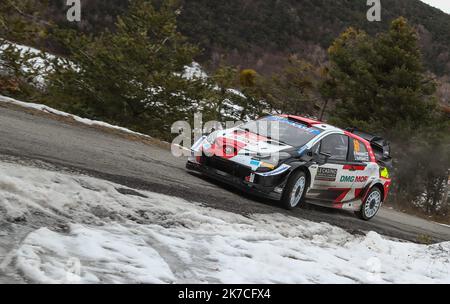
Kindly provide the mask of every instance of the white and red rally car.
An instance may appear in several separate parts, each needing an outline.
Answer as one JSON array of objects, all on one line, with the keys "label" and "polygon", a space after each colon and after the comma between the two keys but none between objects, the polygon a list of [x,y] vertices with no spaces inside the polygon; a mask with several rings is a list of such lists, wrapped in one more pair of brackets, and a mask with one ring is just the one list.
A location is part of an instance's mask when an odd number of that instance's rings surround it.
[{"label": "white and red rally car", "polygon": [[266,117],[228,130],[216,131],[199,139],[192,147],[192,155],[187,162],[187,169],[201,172],[206,175],[258,195],[281,201],[284,208],[291,209],[304,202],[353,211],[362,219],[369,220],[376,215],[382,203],[386,200],[391,182],[388,171],[391,162],[389,145],[384,139],[356,130],[343,130],[321,122],[297,116],[281,115]]}]

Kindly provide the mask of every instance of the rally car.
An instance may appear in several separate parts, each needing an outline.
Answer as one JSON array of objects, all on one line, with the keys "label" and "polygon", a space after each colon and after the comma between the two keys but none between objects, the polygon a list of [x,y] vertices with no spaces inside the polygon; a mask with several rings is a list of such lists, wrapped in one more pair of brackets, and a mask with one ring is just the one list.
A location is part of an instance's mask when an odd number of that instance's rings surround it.
[{"label": "rally car", "polygon": [[389,143],[382,138],[353,129],[343,130],[322,122],[302,117],[289,115],[273,115],[226,130],[216,131],[202,137],[192,146],[191,153],[186,166],[188,170],[198,171],[207,176],[238,187],[243,190],[278,201],[287,209],[292,209],[304,202],[353,211],[362,219],[369,220],[375,216],[387,198],[391,181],[389,174],[391,163]]}]

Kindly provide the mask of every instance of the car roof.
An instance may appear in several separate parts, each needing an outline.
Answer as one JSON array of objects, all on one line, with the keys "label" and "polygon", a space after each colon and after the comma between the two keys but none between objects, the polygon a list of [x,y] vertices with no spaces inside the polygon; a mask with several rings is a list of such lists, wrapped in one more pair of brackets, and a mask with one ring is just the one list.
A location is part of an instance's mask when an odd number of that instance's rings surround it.
[{"label": "car roof", "polygon": [[369,141],[356,134],[336,127],[317,120],[312,119],[299,116],[289,115],[280,115],[280,116],[300,122],[305,124],[309,127],[314,127],[323,131],[324,134],[337,133],[344,134],[352,138],[363,142],[369,152],[370,157],[372,162],[375,162],[375,157],[371,146]]},{"label": "car roof", "polygon": [[282,117],[288,118],[305,124],[309,126],[310,127],[315,127],[323,131],[334,131],[343,132],[345,131],[341,129],[323,122],[316,120],[300,116],[292,115],[279,115]]}]

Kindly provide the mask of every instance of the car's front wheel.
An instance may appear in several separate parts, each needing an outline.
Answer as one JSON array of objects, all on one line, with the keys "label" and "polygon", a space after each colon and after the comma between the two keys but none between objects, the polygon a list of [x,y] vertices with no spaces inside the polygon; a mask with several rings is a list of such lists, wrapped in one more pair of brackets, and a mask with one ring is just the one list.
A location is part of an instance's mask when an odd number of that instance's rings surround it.
[{"label": "car's front wheel", "polygon": [[298,171],[293,173],[293,174],[289,179],[284,190],[281,201],[282,204],[285,209],[291,210],[298,206],[303,200],[307,189],[307,179],[306,174],[302,171]]},{"label": "car's front wheel", "polygon": [[360,218],[364,220],[368,221],[375,217],[375,216],[378,212],[382,204],[382,194],[380,190],[376,187],[375,187],[371,189],[363,203],[361,208],[360,211],[356,212],[356,215]]}]

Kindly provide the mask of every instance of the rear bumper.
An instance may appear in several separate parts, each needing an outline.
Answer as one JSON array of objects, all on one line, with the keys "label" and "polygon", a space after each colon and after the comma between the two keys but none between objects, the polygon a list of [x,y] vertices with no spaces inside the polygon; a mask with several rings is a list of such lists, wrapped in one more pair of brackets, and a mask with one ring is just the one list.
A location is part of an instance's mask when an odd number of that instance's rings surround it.
[{"label": "rear bumper", "polygon": [[[199,172],[208,177],[236,188],[242,191],[261,197],[268,198],[274,200],[281,200],[282,190],[284,187],[286,178],[276,178],[270,177],[266,178],[255,174],[253,182],[246,181],[245,176],[242,176],[242,172],[225,172],[209,166],[188,161],[186,165],[186,168],[191,171]],[[249,174],[253,174],[250,171]]]}]

